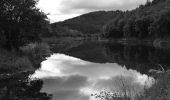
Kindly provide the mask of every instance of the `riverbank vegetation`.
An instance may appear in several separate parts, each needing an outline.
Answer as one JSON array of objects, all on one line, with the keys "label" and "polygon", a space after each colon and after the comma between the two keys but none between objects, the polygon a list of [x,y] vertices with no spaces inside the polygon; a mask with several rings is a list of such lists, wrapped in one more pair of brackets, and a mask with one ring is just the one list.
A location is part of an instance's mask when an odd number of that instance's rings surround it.
[{"label": "riverbank vegetation", "polygon": [[[1,6],[0,13],[0,36],[1,34],[0,40],[1,54],[2,58],[4,58],[1,63],[6,63],[1,65],[2,66],[19,66],[23,65],[24,67],[24,62],[27,63],[25,66],[28,66],[32,64],[32,67],[34,67],[44,59],[41,59],[48,55],[45,53],[49,52],[49,48],[47,44],[41,43],[41,34],[43,34],[43,31],[47,29],[49,24],[46,14],[40,11],[41,10],[36,7],[36,5],[38,1],[36,0],[1,0],[0,3],[0,8]],[[41,61],[36,61],[39,59]]]},{"label": "riverbank vegetation", "polygon": [[46,93],[43,93],[40,91],[42,87],[43,83],[43,81],[38,79],[32,80],[29,77],[36,69],[40,67],[40,64],[45,58],[46,57],[50,55],[50,51],[48,45],[43,43],[41,43],[41,33],[48,28],[49,23],[47,20],[46,14],[40,11],[36,6],[36,5],[38,1],[36,0],[1,0],[0,3],[0,37],[0,91],[0,99],[3,100],[50,100],[52,96]]},{"label": "riverbank vegetation", "polygon": [[49,50],[48,45],[41,43],[35,43],[33,44],[28,44],[28,45],[21,48],[20,51],[13,51],[13,52],[5,50],[6,49],[0,49],[0,58],[1,56],[0,63],[0,99],[5,100],[32,100],[36,99],[45,100],[50,100],[52,96],[46,93],[43,93],[40,91],[42,87],[44,81],[36,79],[32,80],[29,78],[30,74],[33,74],[36,69],[39,68],[41,63],[45,58],[46,57],[50,55],[50,51]]}]

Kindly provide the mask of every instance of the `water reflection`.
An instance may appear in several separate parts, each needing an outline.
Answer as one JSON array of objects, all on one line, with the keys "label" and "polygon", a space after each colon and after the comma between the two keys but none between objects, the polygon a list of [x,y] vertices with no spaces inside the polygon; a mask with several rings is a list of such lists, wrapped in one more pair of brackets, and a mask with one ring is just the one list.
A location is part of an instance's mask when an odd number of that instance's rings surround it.
[{"label": "water reflection", "polygon": [[[113,91],[122,92],[125,85],[128,89],[130,93],[131,92],[133,95],[136,93],[142,92],[145,85],[147,84],[147,86],[151,85],[153,80],[152,78],[138,72],[136,70],[128,69],[115,63],[94,63],[86,61],[73,57],[62,54],[53,54],[51,57],[47,58],[47,60],[43,62],[41,68],[35,72],[36,73],[32,75],[32,78],[39,78],[43,80],[44,81],[44,85],[42,90],[43,92],[52,93],[54,98],[54,100],[95,100],[94,98],[90,96],[91,94],[99,92],[104,89],[111,91]],[[124,85],[122,85],[122,81]]]},{"label": "water reflection", "polygon": [[[138,45],[126,45],[110,43],[94,42],[85,42],[81,44],[78,44],[80,45],[67,49],[63,49],[62,51],[58,51],[61,53],[62,53],[73,56],[74,57],[80,58],[84,60],[99,63],[108,63],[106,62],[113,63],[117,63],[120,65],[126,65],[127,68],[131,68],[143,73],[147,74],[148,70],[152,69],[156,69],[158,70],[160,69],[160,65],[164,67],[165,70],[169,68],[170,64],[169,60],[170,58],[170,50],[160,49],[158,49],[152,46]],[[54,51],[52,52],[57,52],[56,49],[51,49]]]}]

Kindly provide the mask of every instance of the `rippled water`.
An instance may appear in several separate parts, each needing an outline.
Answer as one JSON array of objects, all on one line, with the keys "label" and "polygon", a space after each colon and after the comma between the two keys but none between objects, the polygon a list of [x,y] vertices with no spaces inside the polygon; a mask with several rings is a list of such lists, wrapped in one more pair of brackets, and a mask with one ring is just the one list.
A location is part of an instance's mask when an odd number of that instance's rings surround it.
[{"label": "rippled water", "polygon": [[125,87],[129,89],[128,91],[133,95],[142,92],[145,85],[150,86],[154,78],[148,77],[148,76],[137,71],[132,69],[127,69],[126,66],[122,66],[115,63],[95,63],[87,61],[82,60],[78,58],[73,57],[63,54],[54,54],[50,57],[46,59],[48,60],[42,62],[42,67],[38,70],[36,71],[34,75],[32,75],[32,78],[39,78],[43,80],[44,81],[44,85],[42,89],[43,92],[45,92],[53,94],[53,99],[56,100],[96,100],[91,95],[91,94],[98,93],[103,90],[111,91],[122,92],[124,88],[125,83]]}]

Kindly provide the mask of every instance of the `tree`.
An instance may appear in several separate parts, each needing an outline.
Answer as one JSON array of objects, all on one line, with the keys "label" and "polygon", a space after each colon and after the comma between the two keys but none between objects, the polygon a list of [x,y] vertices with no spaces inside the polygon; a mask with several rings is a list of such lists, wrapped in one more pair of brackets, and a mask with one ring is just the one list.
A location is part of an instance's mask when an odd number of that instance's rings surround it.
[{"label": "tree", "polygon": [[169,29],[170,25],[170,8],[166,9],[164,9],[161,13],[160,11],[160,16],[156,19],[154,21],[151,25],[149,29],[150,29],[150,34],[154,36],[155,37],[163,37],[161,38],[165,37],[169,37],[170,36],[169,32],[170,34],[170,27]]},{"label": "tree", "polygon": [[0,24],[1,33],[3,33],[5,37],[6,43],[6,48],[10,49],[10,50],[14,48],[14,49],[18,49],[18,47],[30,41],[34,41],[38,39],[41,31],[46,25],[44,24],[47,24],[46,18],[47,20],[47,16],[36,7],[36,5],[38,1],[36,0],[1,0],[0,3]]},{"label": "tree", "polygon": [[130,18],[130,20],[129,18],[126,24],[125,24],[123,29],[124,33],[124,37],[126,37],[127,38],[135,35],[135,28],[134,30],[135,23],[134,18]]},{"label": "tree", "polygon": [[[122,38],[123,36],[123,29],[122,31],[125,22],[122,17],[123,17],[122,13],[123,14],[122,12],[121,14],[116,16],[113,20],[106,24],[103,28],[103,33],[105,37],[110,38],[108,37],[113,38]],[[115,11],[118,13],[119,13],[119,11]]]},{"label": "tree", "polygon": [[149,29],[150,25],[153,21],[153,18],[149,16],[145,16],[145,17],[138,19],[136,21],[135,29],[138,34],[138,37],[141,38],[145,38],[149,36]]}]

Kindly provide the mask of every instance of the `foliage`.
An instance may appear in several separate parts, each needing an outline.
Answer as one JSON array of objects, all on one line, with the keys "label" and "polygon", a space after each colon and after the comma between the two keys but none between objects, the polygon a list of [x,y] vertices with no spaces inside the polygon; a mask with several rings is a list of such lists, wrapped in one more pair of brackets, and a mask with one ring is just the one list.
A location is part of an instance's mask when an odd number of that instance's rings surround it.
[{"label": "foliage", "polygon": [[3,100],[51,100],[52,96],[51,94],[44,93],[40,91],[42,87],[43,83],[43,81],[41,80],[30,80],[28,77],[30,73],[26,72],[22,72],[24,73],[19,73],[10,75],[6,75],[6,77],[4,76],[5,77],[0,77],[0,99]]},{"label": "foliage", "polygon": [[26,71],[33,70],[33,68],[32,64],[28,58],[24,56],[19,56],[15,53],[13,52],[9,52],[3,49],[0,49],[0,59],[1,57],[0,62],[0,73],[14,73],[22,71]]},{"label": "foliage", "polygon": [[46,57],[50,56],[50,52],[51,54],[50,49],[48,45],[49,44],[43,43],[31,43],[27,45],[21,48],[21,49],[23,52],[29,59],[33,64],[34,67],[40,67],[40,63],[44,60],[45,60]]},{"label": "foliage", "polygon": [[37,0],[1,0],[0,3],[0,25],[0,33],[3,38],[2,38],[4,43],[5,40],[5,47],[11,50],[12,48],[17,49],[24,44],[30,41],[34,41],[39,39],[39,35],[46,25],[47,24],[46,17],[47,19],[46,15],[37,8],[36,9]]},{"label": "foliage", "polygon": [[32,43],[25,46],[21,48],[21,49],[23,53],[16,51],[18,52],[11,52],[4,49],[0,49],[0,73],[13,73],[25,71],[30,71],[35,69],[36,68],[40,67],[40,63],[44,60],[46,59],[44,58],[50,55],[50,49],[48,45],[44,43]]},{"label": "foliage", "polygon": [[[47,55],[49,49],[47,45],[45,44],[35,43],[37,44],[30,44],[30,46],[24,47],[23,47],[25,51],[25,55],[22,53],[18,51],[17,52],[15,51],[11,52],[4,49],[0,49],[0,91],[0,100],[51,100],[52,96],[52,95],[42,92],[41,93],[41,89],[43,85],[43,81],[41,80],[33,80],[29,78],[29,77],[31,73],[32,75],[36,68],[35,69],[35,62],[31,62],[35,60],[37,61],[36,63],[40,63],[44,56],[48,56]],[[28,51],[31,50],[33,51]],[[30,55],[27,54],[29,53]]]},{"label": "foliage", "polygon": [[[79,37],[83,36],[83,32],[82,34],[81,32],[76,30],[70,29],[68,27],[64,27],[56,26],[58,27],[54,27],[52,32],[51,36],[62,37]],[[57,33],[57,34],[56,35],[56,33]],[[50,36],[49,35],[49,37],[50,37]]]},{"label": "foliage", "polygon": [[[168,37],[170,36],[170,28],[169,30],[170,24],[170,10],[169,5],[170,7],[170,1],[168,0],[153,0],[152,2],[148,2],[144,5],[140,5],[139,8],[137,8],[131,11],[126,11],[121,13],[124,14],[120,17],[114,17],[113,20],[104,26],[103,31],[105,37],[114,38],[126,38],[133,37],[141,39],[149,38],[153,38]],[[121,32],[123,29],[123,33]],[[122,35],[123,34],[125,35]]]},{"label": "foliage", "polygon": [[42,84],[43,86],[43,81],[41,80],[31,80],[29,77],[31,73],[32,75],[36,68],[35,67],[36,63],[38,67],[40,67],[39,64],[45,57],[45,56],[49,55],[49,48],[47,44],[41,43],[37,43],[35,44],[31,44],[28,46],[23,47],[22,50],[25,51],[25,55],[22,53],[18,51],[13,51],[13,52],[5,50],[6,49],[0,49],[0,92],[0,100],[51,100],[52,96],[52,95],[42,92],[41,93]]}]

